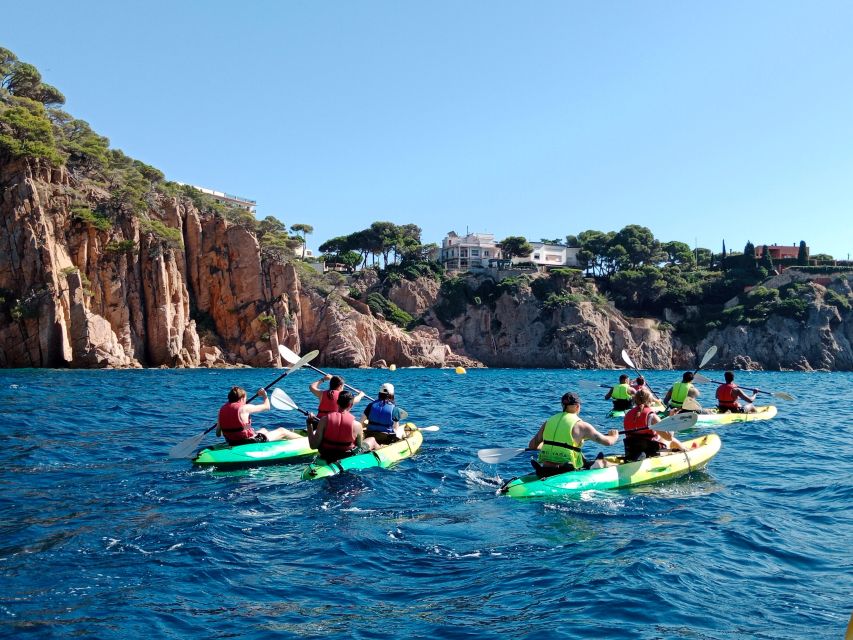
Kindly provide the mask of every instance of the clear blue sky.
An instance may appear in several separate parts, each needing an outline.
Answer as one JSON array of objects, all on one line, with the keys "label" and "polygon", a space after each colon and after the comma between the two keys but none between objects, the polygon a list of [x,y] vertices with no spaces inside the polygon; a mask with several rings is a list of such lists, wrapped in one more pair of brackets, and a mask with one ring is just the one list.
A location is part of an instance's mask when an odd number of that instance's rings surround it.
[{"label": "clear blue sky", "polygon": [[649,226],[660,240],[679,240],[713,249],[742,249],[745,242],[791,244],[806,239],[812,250],[846,258],[853,250],[853,235],[846,224],[853,210],[853,2],[843,1],[658,2],[483,1],[195,2],[50,2],[7,2],[1,10],[0,43],[34,65],[68,97],[66,108],[130,155],[162,169],[168,178],[246,195],[259,201],[258,218],[273,214],[287,224],[308,223],[315,227],[309,246],[382,220],[421,225],[425,242],[439,242],[449,230],[555,238],[587,229],[616,230],[634,222]]}]

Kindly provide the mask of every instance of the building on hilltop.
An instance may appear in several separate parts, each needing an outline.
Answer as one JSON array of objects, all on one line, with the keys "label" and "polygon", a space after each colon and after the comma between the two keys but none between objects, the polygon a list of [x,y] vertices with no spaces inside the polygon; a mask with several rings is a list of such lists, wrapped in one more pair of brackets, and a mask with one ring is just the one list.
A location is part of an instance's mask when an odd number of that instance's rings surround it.
[{"label": "building on hilltop", "polygon": [[463,271],[486,268],[491,260],[502,258],[493,234],[489,233],[469,233],[464,236],[457,235],[454,231],[450,231],[442,242],[438,261],[449,271]]},{"label": "building on hilltop", "polygon": [[540,242],[530,242],[529,244],[533,247],[533,251],[527,256],[523,256],[513,257],[512,264],[528,263],[532,263],[538,267],[548,269],[554,267],[580,267],[577,256],[580,249],[579,247],[570,247],[566,245]]},{"label": "building on hilltop", "polygon": [[185,186],[189,186],[205,194],[212,196],[217,203],[231,206],[245,210],[254,214],[257,202],[253,200],[239,196],[194,185],[178,182],[178,184]]},{"label": "building on hilltop", "polygon": [[[763,257],[763,250],[764,246],[767,246],[768,252],[773,260],[778,260],[791,258],[795,259],[798,258],[800,249],[799,245],[785,246],[773,244],[774,245],[755,245],[755,257],[759,258]],[[806,245],[806,255],[809,256],[809,249]]]}]

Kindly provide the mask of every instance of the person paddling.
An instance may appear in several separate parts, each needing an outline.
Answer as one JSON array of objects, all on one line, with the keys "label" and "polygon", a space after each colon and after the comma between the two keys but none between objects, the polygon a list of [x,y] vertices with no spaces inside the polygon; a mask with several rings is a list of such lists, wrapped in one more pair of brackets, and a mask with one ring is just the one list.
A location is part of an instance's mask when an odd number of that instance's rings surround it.
[{"label": "person paddling", "polygon": [[613,404],[613,411],[623,411],[631,408],[631,398],[636,391],[629,385],[629,377],[626,373],[619,376],[619,383],[610,389],[604,397],[605,400],[611,399]]},{"label": "person paddling", "polygon": [[332,463],[360,452],[363,441],[363,427],[350,412],[354,402],[354,397],[349,391],[343,390],[336,397],[336,411],[327,412],[318,422],[316,417],[310,415],[306,421],[309,445],[317,450],[321,459],[328,463]]},{"label": "person paddling", "polygon": [[593,461],[586,461],[580,451],[584,440],[592,440],[604,446],[613,445],[618,439],[619,432],[613,428],[605,435],[597,431],[594,427],[579,418],[580,398],[576,393],[568,392],[561,397],[562,411],[548,418],[528,444],[528,449],[539,449],[538,459],[530,459],[538,477],[543,478],[572,471],[609,466],[603,459],[602,453]]},{"label": "person paddling", "polygon": [[[734,382],[734,373],[731,371],[725,371],[724,376],[726,383],[719,386],[716,391],[716,396],[718,404],[718,411],[721,413],[731,412],[732,413],[754,413],[756,410],[753,404],[755,401],[755,394],[751,397],[745,394]],[[744,400],[748,404],[741,406],[738,402],[739,398]]]},{"label": "person paddling", "polygon": [[625,433],[624,445],[626,461],[634,461],[659,455],[660,451],[669,448],[675,450],[682,450],[681,443],[674,437],[672,433],[652,430],[655,423],[660,422],[660,418],[651,407],[651,394],[647,391],[642,389],[634,395],[633,400],[636,406],[627,412],[623,422]]},{"label": "person paddling", "polygon": [[390,383],[384,383],[380,389],[376,400],[367,405],[362,416],[362,422],[366,424],[364,446],[372,450],[384,445],[393,443],[402,439],[402,433],[399,425],[400,415],[400,409],[395,405],[394,386]]},{"label": "person paddling", "polygon": [[664,404],[670,407],[672,413],[680,413],[685,411],[682,407],[685,400],[689,397],[694,399],[700,396],[700,392],[692,383],[694,376],[693,372],[688,371],[683,374],[681,382],[674,383],[671,388],[667,391],[663,400]]},{"label": "person paddling", "polygon": [[257,405],[246,405],[246,391],[239,386],[235,386],[228,392],[228,400],[219,410],[216,431],[217,436],[223,435],[229,445],[235,445],[292,439],[304,437],[283,427],[271,431],[265,428],[254,430],[251,424],[251,415],[270,410],[270,405],[266,390],[262,388],[258,391],[257,395],[263,398],[263,404]]},{"label": "person paddling", "polygon": [[[344,386],[344,379],[340,376],[326,374],[322,377],[309,385],[309,390],[320,400],[316,417],[322,418],[329,413],[339,411],[337,400]],[[359,392],[353,399],[353,405],[358,403],[364,396],[364,392]],[[326,390],[321,390],[319,385],[325,381],[329,381],[329,388]]]}]

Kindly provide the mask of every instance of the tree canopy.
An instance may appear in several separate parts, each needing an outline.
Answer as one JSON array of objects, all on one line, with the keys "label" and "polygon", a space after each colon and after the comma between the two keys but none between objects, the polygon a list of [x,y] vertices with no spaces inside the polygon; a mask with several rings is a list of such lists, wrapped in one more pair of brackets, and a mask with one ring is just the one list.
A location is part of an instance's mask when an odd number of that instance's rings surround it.
[{"label": "tree canopy", "polygon": [[515,257],[520,257],[532,254],[533,248],[527,240],[522,236],[509,236],[497,244],[501,251],[504,258],[510,260]]}]

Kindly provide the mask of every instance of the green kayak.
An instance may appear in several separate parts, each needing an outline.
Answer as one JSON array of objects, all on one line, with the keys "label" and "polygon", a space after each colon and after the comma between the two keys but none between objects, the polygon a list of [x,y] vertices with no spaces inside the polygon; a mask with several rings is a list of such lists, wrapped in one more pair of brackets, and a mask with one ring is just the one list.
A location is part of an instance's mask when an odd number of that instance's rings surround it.
[{"label": "green kayak", "polygon": [[508,481],[499,491],[514,498],[541,497],[556,497],[577,494],[584,491],[617,489],[624,488],[671,479],[701,469],[714,457],[721,447],[721,442],[717,434],[709,434],[702,437],[683,442],[686,452],[665,452],[658,456],[634,462],[625,463],[623,458],[616,456],[608,456],[606,460],[616,464],[610,467],[570,472],[540,479],[533,473]]},{"label": "green kayak", "polygon": [[[284,464],[302,461],[308,457],[316,454],[316,450],[309,447],[307,435],[297,439],[270,442],[246,444],[233,446],[226,443],[222,443],[200,451],[194,459],[193,463],[200,466],[232,469],[274,464]],[[297,433],[306,434],[305,430],[296,430]]]},{"label": "green kayak", "polygon": [[405,425],[407,437],[402,440],[369,452],[348,457],[333,463],[327,463],[318,457],[302,472],[302,479],[318,479],[338,474],[344,471],[360,470],[375,467],[386,468],[399,461],[409,457],[418,451],[423,441],[423,435],[414,424],[409,423]]}]

